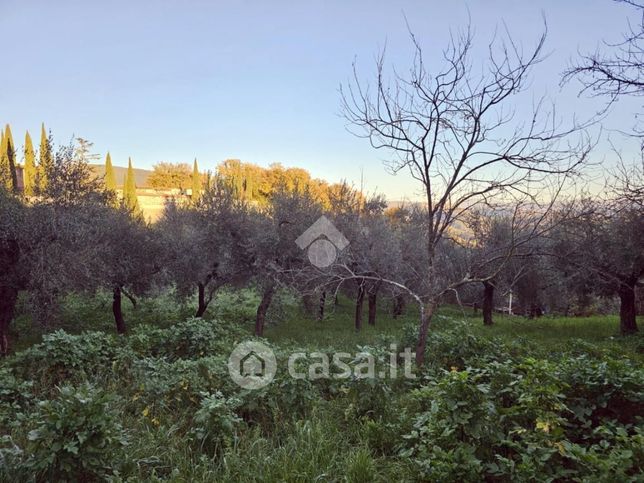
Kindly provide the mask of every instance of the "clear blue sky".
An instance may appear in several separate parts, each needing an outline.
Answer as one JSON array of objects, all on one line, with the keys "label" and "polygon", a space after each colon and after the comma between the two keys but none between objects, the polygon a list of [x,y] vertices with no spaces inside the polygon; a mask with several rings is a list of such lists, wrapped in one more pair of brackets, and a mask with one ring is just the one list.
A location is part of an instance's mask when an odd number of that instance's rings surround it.
[{"label": "clear blue sky", "polygon": [[[411,50],[402,12],[428,52],[439,52],[450,29],[457,29],[467,23],[468,9],[478,41],[486,44],[499,21],[504,20],[517,40],[529,47],[540,31],[542,11],[550,24],[546,49],[552,54],[535,72],[532,87],[535,97],[545,92],[556,98],[560,114],[589,115],[598,102],[577,99],[575,88],[558,89],[559,74],[578,50],[593,50],[602,39],[617,40],[633,10],[606,0],[500,1],[301,1],[174,1],[0,0],[0,30],[3,40],[3,65],[0,80],[0,122],[10,122],[17,143],[22,144],[26,128],[37,141],[42,120],[58,142],[67,142],[73,134],[93,141],[96,152],[103,155],[109,150],[116,165],[124,165],[130,155],[136,167],[148,168],[158,161],[189,162],[196,157],[202,169],[212,169],[221,159],[236,158],[266,166],[273,162],[306,168],[315,176],[335,181],[345,178],[358,184],[362,167],[367,189],[383,192],[391,199],[415,198],[418,185],[405,174],[394,177],[385,172],[382,162],[385,153],[372,150],[366,141],[349,135],[339,114],[339,84],[349,77],[353,58],[366,75],[379,48],[387,41],[388,61],[402,69],[409,64]],[[633,123],[632,113],[641,107],[623,100],[607,120],[608,127],[628,129]]]}]

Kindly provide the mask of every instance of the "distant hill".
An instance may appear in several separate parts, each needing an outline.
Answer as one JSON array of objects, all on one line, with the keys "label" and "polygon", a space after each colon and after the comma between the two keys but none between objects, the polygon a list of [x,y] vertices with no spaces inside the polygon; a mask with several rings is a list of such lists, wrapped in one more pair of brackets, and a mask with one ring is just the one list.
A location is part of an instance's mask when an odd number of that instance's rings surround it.
[{"label": "distant hill", "polygon": [[[137,188],[145,188],[149,187],[147,183],[149,177],[152,173],[152,170],[134,168],[135,182]],[[114,169],[117,187],[123,187],[124,181],[127,171],[127,167],[113,166]],[[105,173],[105,166],[92,164],[90,166],[99,177],[103,177]]]}]

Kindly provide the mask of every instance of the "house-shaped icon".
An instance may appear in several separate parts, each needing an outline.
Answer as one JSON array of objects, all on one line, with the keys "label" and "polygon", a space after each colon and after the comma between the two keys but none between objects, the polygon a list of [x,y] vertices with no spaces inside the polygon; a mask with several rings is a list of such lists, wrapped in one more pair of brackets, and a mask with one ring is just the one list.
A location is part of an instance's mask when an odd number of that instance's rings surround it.
[{"label": "house-shaped icon", "polygon": [[317,239],[324,235],[338,250],[343,250],[349,243],[345,236],[338,230],[328,218],[322,215],[303,233],[295,240],[295,242],[299,248],[304,249]]},{"label": "house-shaped icon", "polygon": [[242,358],[240,359],[239,364],[240,364],[239,371],[240,375],[247,377],[262,377],[265,371],[266,367],[266,363],[264,359],[254,351],[251,351]]}]

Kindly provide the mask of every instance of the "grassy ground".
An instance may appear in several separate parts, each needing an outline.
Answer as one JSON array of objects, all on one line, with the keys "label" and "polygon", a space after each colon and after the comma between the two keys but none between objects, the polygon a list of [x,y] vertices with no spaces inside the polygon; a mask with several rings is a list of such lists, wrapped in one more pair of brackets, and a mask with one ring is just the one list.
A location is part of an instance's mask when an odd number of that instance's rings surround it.
[{"label": "grassy ground", "polygon": [[265,332],[266,339],[283,344],[292,343],[296,345],[311,346],[353,348],[357,345],[372,344],[384,336],[391,335],[399,335],[403,326],[416,320],[417,315],[413,312],[394,319],[385,307],[379,309],[376,325],[370,326],[367,322],[366,309],[363,318],[363,323],[361,331],[356,331],[354,325],[354,307],[349,299],[341,298],[337,306],[330,305],[327,310],[324,319],[320,321],[305,314],[299,309],[288,310],[285,318],[277,323],[269,325]]},{"label": "grassy ground", "polygon": [[[591,410],[606,411],[606,392],[630,396],[641,387],[644,336],[619,337],[617,316],[576,318],[544,317],[534,320],[495,314],[495,325],[485,328],[480,315],[454,306],[441,306],[432,323],[433,339],[427,357],[433,361],[419,380],[323,380],[310,384],[290,378],[281,368],[271,386],[259,391],[242,391],[230,381],[225,366],[232,346],[251,332],[258,298],[251,290],[222,293],[209,310],[212,321],[194,320],[175,325],[193,314],[193,307],[167,294],[124,307],[129,328],[147,324],[123,339],[94,334],[84,342],[72,337],[33,351],[15,364],[18,380],[5,376],[5,394],[13,395],[14,406],[6,406],[0,398],[0,438],[4,426],[18,446],[34,453],[37,461],[44,461],[53,452],[51,442],[35,443],[25,436],[44,424],[37,400],[61,402],[54,384],[69,383],[79,387],[88,380],[98,392],[88,399],[95,401],[104,393],[113,398],[107,406],[125,430],[129,441],[121,471],[132,481],[293,481],[344,481],[348,482],[401,481],[481,481],[480,476],[434,476],[422,462],[439,461],[438,467],[454,472],[472,462],[470,451],[491,463],[510,437],[515,439],[515,450],[503,454],[532,461],[535,449],[556,459],[518,477],[508,469],[498,481],[546,481],[545,468],[567,469],[571,461],[560,462],[561,450],[552,452],[553,444],[561,444],[563,436],[538,429],[557,422],[552,410],[563,402],[588,404]],[[342,297],[337,306],[329,306],[322,322],[303,312],[296,298],[280,295],[269,315],[265,336],[274,345],[281,365],[295,346],[311,350],[355,352],[358,346],[386,347],[385,342],[399,342],[418,326],[418,313],[410,304],[404,316],[393,319],[388,303],[379,307],[376,326],[368,326],[366,305],[362,331],[354,330],[354,302]],[[68,297],[56,325],[76,334],[93,329],[113,334],[109,293],[93,297]],[[574,460],[580,477],[598,474],[606,460],[618,466],[639,461],[639,440],[620,426],[622,433],[611,434],[594,450],[586,442],[583,451],[593,451],[593,462]],[[13,330],[22,332],[15,346],[20,350],[41,339],[43,331],[21,315]],[[19,456],[19,464],[6,474],[0,464],[0,481],[26,481],[32,470]],[[429,442],[441,437],[446,454],[413,438],[412,425],[418,423],[426,430],[440,429],[426,437]],[[491,438],[501,423],[496,405],[508,400],[515,401],[503,410],[504,422],[517,413],[516,421],[503,425],[502,436]],[[196,436],[201,427],[226,439],[208,446]],[[566,444],[579,440],[574,431],[589,432],[577,423],[567,428]],[[60,410],[64,424],[78,424],[75,411],[66,407]],[[592,481],[623,481],[611,467]],[[47,437],[66,444],[66,432],[52,429]],[[490,343],[468,334],[511,342],[522,340],[517,344]],[[506,387],[504,398],[497,398],[491,388]],[[469,408],[467,412],[447,410],[448,404]],[[109,451],[99,452],[109,465],[113,464]],[[519,424],[526,439],[519,438],[513,424]],[[101,422],[102,408],[89,415]],[[211,399],[222,390],[228,400]],[[579,354],[573,340],[583,340]],[[242,417],[232,421],[228,409]],[[201,324],[214,324],[205,331],[199,330]],[[562,409],[556,417],[572,417]],[[488,429],[479,433],[481,420]],[[435,423],[424,426],[427,417]],[[20,406],[21,418],[14,417]]]},{"label": "grassy ground", "polygon": [[[306,314],[291,301],[283,307],[279,316],[269,320],[265,334],[266,339],[281,345],[292,345],[352,349],[359,345],[371,345],[386,337],[398,338],[404,326],[418,323],[418,311],[414,305],[408,305],[404,315],[397,318],[392,317],[389,304],[379,304],[376,326],[367,325],[367,308],[365,303],[362,331],[357,332],[354,327],[354,301],[341,296],[338,305],[328,304],[324,320],[320,321]],[[442,306],[432,321],[432,327],[437,330],[449,326],[451,320],[466,320],[473,334],[511,340],[520,337],[549,348],[576,339],[637,353],[642,353],[642,336],[624,338],[619,335],[619,317],[615,315],[600,315],[588,317],[572,317],[546,316],[536,319],[500,314],[494,314],[494,325],[490,327],[483,326],[481,313],[474,314],[472,309],[455,306]],[[79,333],[85,330],[100,330],[110,333],[114,330],[110,294],[105,293],[92,297],[77,295],[67,297],[55,326],[71,333]],[[180,304],[173,294],[165,293],[148,300],[141,300],[135,308],[128,301],[123,304],[124,315],[130,329],[143,323],[166,327],[193,315],[193,307],[189,302]],[[211,304],[210,314],[227,319],[227,314],[218,314],[229,305],[238,311],[242,306],[250,335],[252,331],[252,319],[258,298],[251,290],[224,294]],[[48,327],[34,326],[28,316],[21,314],[14,323],[12,329],[15,350],[19,351],[40,341],[43,333],[48,331]],[[644,328],[644,316],[638,316],[638,325]]]},{"label": "grassy ground", "polygon": [[[536,319],[500,314],[494,314],[494,326],[483,326],[480,310],[477,315],[469,308],[463,308],[456,306],[442,306],[432,321],[432,329],[439,330],[448,327],[453,320],[466,320],[473,334],[488,337],[497,337],[507,341],[522,338],[549,349],[576,339],[642,356],[643,336],[623,337],[619,335],[619,317],[615,315],[601,315],[589,317],[576,317],[544,316]],[[367,325],[366,309],[361,332],[354,329],[354,307],[351,300],[341,297],[339,305],[329,307],[322,322],[307,316],[297,309],[289,310],[283,320],[268,326],[265,335],[269,340],[283,345],[290,343],[303,346],[336,347],[351,349],[358,345],[371,345],[388,336],[397,337],[405,325],[418,323],[418,311],[412,306],[407,307],[405,315],[397,318],[392,317],[390,307],[383,304],[379,307],[376,326]],[[638,316],[638,325],[644,327],[644,316]]]}]

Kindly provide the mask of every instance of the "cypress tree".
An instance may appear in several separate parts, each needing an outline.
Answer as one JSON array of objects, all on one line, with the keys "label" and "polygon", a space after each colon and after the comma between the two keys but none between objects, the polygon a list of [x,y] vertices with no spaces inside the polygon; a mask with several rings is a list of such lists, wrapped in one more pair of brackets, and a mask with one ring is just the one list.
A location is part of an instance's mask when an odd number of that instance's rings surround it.
[{"label": "cypress tree", "polygon": [[46,190],[48,182],[48,175],[52,167],[52,159],[51,148],[44,124],[42,122],[41,129],[41,135],[39,157],[39,169],[38,176],[39,180],[38,184],[41,191]]},{"label": "cypress tree", "polygon": [[27,130],[25,137],[25,145],[24,150],[25,164],[23,172],[23,176],[24,192],[25,196],[34,196],[36,191],[36,178],[37,174],[36,172],[35,155],[31,138],[29,133]]},{"label": "cypress tree", "polygon": [[0,184],[2,185],[8,190],[16,192],[18,188],[17,177],[15,162],[15,146],[9,124],[7,124],[5,129],[0,148]]},{"label": "cypress tree", "polygon": [[196,157],[193,164],[192,185],[192,200],[196,202],[199,198],[201,193],[201,177],[198,168],[197,160]]},{"label": "cypress tree", "polygon": [[210,169],[206,174],[205,187],[206,192],[209,192],[211,187],[211,179],[212,177]]},{"label": "cypress tree", "polygon": [[4,129],[1,129],[0,144],[0,186],[1,186],[7,189],[11,189],[10,182],[11,182],[10,171],[8,162],[6,142]]},{"label": "cypress tree", "polygon": [[116,191],[116,182],[115,175],[109,151],[106,156],[105,167],[105,174],[104,181],[106,189],[110,191]]},{"label": "cypress tree", "polygon": [[140,210],[136,193],[136,187],[133,168],[131,161],[131,157],[128,160],[128,168],[127,173],[125,177],[123,192],[123,205],[131,212],[135,214],[139,214]]}]

